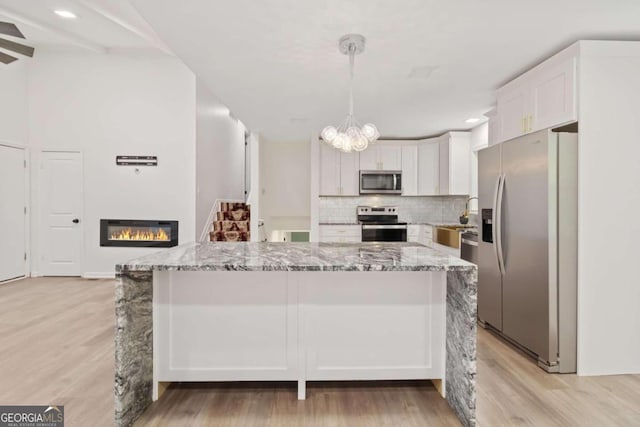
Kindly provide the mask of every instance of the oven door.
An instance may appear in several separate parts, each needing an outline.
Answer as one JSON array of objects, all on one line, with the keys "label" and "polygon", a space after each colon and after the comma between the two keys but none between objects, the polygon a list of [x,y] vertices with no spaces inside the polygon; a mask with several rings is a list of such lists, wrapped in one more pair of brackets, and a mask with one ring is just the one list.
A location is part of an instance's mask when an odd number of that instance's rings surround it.
[{"label": "oven door", "polygon": [[359,194],[402,194],[402,176],[401,171],[372,171],[360,170],[360,177]]},{"label": "oven door", "polygon": [[362,224],[362,242],[407,242],[407,225],[395,225],[373,224]]}]

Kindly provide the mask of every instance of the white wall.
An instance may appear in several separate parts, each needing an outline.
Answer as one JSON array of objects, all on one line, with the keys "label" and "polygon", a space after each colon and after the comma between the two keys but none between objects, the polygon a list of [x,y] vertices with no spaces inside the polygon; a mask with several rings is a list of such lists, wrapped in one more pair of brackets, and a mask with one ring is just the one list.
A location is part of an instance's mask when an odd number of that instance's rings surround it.
[{"label": "white wall", "polygon": [[12,145],[27,146],[27,66],[30,61],[28,60],[20,60],[8,65],[0,64],[0,143],[7,143]]},{"label": "white wall", "polygon": [[[29,139],[33,165],[38,165],[40,150],[78,150],[83,153],[84,179],[84,251],[83,270],[85,276],[100,276],[112,274],[116,263],[156,251],[148,248],[99,247],[99,222],[100,218],[179,220],[179,243],[195,241],[195,207],[196,179],[195,174],[196,128],[195,113],[196,95],[194,74],[177,59],[163,56],[134,57],[130,56],[41,52],[34,58],[29,74]],[[142,172],[137,176],[131,167],[115,166],[115,155],[158,155],[158,167],[141,168]],[[33,229],[32,272],[38,272],[39,218],[32,218]],[[32,167],[32,213],[38,214],[38,167]]]},{"label": "white wall", "polygon": [[640,373],[640,279],[636,269],[640,252],[638,241],[640,226],[636,218],[640,208],[640,119],[640,43],[582,42],[579,72],[580,101],[579,162],[579,219],[578,288],[578,373],[584,375]]},{"label": "white wall", "polygon": [[268,239],[272,230],[287,229],[310,229],[310,149],[308,141],[290,142],[284,142],[266,141],[262,138],[260,146],[260,182],[261,190],[260,207],[261,217],[265,222],[265,234]]},{"label": "white wall", "polygon": [[245,148],[244,141],[245,127],[233,117],[229,116],[229,112],[201,82],[197,80],[196,87],[197,110],[196,155],[196,182],[197,188],[195,234],[199,238],[203,228],[207,226],[208,215],[216,199],[225,199],[244,200],[244,152]]}]

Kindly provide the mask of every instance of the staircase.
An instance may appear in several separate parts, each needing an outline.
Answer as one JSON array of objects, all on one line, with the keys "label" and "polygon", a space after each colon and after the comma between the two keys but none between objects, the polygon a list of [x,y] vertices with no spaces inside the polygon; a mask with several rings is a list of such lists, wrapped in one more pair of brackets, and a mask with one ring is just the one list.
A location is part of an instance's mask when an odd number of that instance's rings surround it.
[{"label": "staircase", "polygon": [[209,234],[209,241],[224,242],[250,241],[250,206],[245,203],[237,202],[221,202],[216,213],[216,219],[213,223],[213,230]]}]

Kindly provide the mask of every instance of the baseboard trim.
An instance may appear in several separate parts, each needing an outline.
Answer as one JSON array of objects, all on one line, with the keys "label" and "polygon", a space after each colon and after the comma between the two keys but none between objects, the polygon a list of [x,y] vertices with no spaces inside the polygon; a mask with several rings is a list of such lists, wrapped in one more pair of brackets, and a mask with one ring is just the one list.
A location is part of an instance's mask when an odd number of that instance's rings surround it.
[{"label": "baseboard trim", "polygon": [[88,279],[115,279],[115,272],[87,272],[83,274],[82,273],[82,277]]}]

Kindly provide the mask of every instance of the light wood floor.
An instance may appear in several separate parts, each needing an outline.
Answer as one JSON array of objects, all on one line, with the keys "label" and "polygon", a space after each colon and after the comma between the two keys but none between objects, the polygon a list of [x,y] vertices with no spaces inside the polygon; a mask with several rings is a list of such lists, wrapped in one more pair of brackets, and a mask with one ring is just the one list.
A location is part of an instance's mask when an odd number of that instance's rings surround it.
[{"label": "light wood floor", "polygon": [[[0,285],[0,404],[65,404],[66,426],[113,426],[113,384],[114,282],[107,280],[88,280],[69,278],[43,278],[24,280]],[[429,382],[378,382],[374,383],[310,383],[306,402],[297,402],[295,385],[284,383],[216,384],[173,384],[162,398],[147,410],[136,425],[171,426],[341,426],[438,426],[459,425],[454,415]],[[640,376],[578,377],[574,375],[549,375],[537,367],[535,363],[484,330],[478,330],[478,423],[481,427],[519,425],[544,426],[640,426]]]}]

